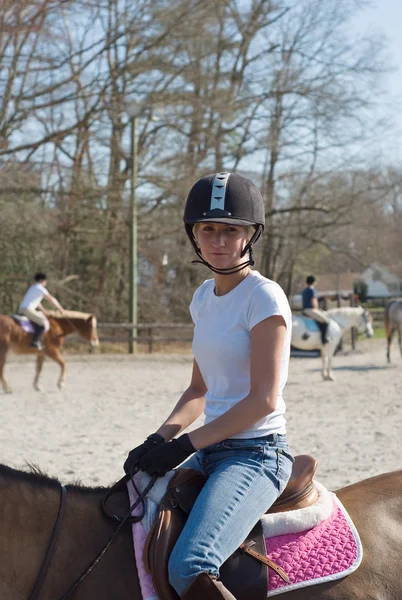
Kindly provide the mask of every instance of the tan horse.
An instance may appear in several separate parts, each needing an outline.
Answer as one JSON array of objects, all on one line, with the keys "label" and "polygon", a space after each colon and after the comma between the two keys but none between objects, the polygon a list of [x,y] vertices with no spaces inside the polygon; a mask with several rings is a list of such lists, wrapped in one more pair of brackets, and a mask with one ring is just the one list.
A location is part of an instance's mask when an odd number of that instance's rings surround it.
[{"label": "tan horse", "polygon": [[25,332],[10,316],[0,315],[0,378],[4,391],[8,393],[13,392],[5,377],[4,370],[7,354],[9,349],[18,354],[36,354],[36,372],[34,382],[34,388],[40,392],[39,378],[46,355],[62,367],[58,382],[58,388],[64,387],[66,375],[66,363],[61,353],[64,337],[74,332],[78,333],[82,338],[88,341],[93,348],[99,345],[96,327],[96,317],[92,314],[73,311],[65,311],[63,315],[59,313],[50,311],[46,313],[51,327],[44,336],[44,349],[40,351],[30,346],[32,339],[32,334]]},{"label": "tan horse", "polygon": [[[400,600],[402,596],[402,578],[400,574],[402,551],[402,470],[367,479],[339,490],[337,494],[349,512],[359,532],[363,546],[363,560],[358,570],[343,579],[282,594],[283,600]],[[51,537],[60,505],[60,486],[57,481],[38,474],[28,474],[0,465],[0,599],[29,600]],[[67,485],[67,507],[60,533],[40,595],[40,600],[59,600],[96,557],[116,528],[116,524],[102,515],[100,505],[106,491],[104,488],[90,489]],[[142,599],[134,560],[131,527],[126,525],[99,563],[70,596],[75,600],[138,600]],[[123,516],[128,510],[127,496],[122,494],[114,499],[119,505],[112,511]]]}]

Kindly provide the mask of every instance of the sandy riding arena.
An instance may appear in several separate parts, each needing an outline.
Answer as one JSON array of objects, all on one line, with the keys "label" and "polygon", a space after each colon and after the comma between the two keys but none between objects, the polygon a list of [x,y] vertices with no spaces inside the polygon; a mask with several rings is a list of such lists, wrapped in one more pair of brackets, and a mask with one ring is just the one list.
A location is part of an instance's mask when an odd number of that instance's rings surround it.
[{"label": "sandy riding arena", "polygon": [[[34,365],[32,360],[11,357],[7,365],[7,376],[15,392],[9,395],[1,394],[2,433],[0,437],[0,462],[24,469],[27,463],[34,464],[50,475],[57,475],[63,483],[79,481],[89,485],[108,485],[122,476],[122,465],[128,450],[140,442],[162,422],[188,383],[191,371],[191,358],[186,356],[158,355],[141,355],[135,358],[124,355],[67,356],[68,369],[66,390],[59,391],[56,386],[58,367],[50,362],[45,363],[42,382],[45,392],[35,392],[32,387]],[[317,479],[329,487],[334,488],[386,471],[402,468],[401,448],[402,362],[395,349],[392,364],[387,366],[384,340],[359,341],[357,352],[338,354],[334,360],[335,383],[322,382],[320,373],[321,359],[292,358],[287,392],[289,440],[294,453],[311,453],[320,461]]]}]

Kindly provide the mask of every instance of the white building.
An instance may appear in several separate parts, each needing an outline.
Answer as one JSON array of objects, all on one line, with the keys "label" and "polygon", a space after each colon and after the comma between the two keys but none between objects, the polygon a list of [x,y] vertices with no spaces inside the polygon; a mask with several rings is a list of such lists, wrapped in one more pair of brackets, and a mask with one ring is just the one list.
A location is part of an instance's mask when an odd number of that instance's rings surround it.
[{"label": "white building", "polygon": [[393,268],[384,267],[384,266],[377,263],[374,263],[366,268],[361,275],[361,279],[365,281],[368,287],[367,295],[371,298],[385,298],[394,297],[402,295],[402,278],[395,273]]}]

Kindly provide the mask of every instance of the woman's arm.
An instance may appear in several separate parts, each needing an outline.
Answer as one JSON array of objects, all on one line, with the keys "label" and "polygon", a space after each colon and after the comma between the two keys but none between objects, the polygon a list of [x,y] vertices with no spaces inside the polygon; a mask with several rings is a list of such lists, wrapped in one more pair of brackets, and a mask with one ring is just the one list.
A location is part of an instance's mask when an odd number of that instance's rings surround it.
[{"label": "woman's arm", "polygon": [[63,308],[56,298],[50,294],[49,293],[46,297],[47,300],[57,309],[61,312],[65,312]]},{"label": "woman's arm", "polygon": [[250,427],[258,421],[275,410],[277,401],[280,379],[280,371],[286,328],[284,318],[276,315],[259,322],[251,331],[250,385],[250,391],[248,395],[225,413],[213,421],[189,433],[190,441],[197,450],[229,438]]},{"label": "woman's arm", "polygon": [[170,440],[195,421],[202,413],[205,407],[205,394],[207,390],[206,386],[196,361],[194,359],[191,381],[189,386],[181,397],[170,415],[156,433],[160,434],[166,441]]}]

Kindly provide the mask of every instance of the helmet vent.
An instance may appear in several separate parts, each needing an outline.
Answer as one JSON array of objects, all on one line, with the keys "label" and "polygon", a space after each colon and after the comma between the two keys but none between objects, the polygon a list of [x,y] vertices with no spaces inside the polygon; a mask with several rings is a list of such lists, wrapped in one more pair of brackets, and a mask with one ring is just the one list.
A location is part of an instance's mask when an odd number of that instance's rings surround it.
[{"label": "helmet vent", "polygon": [[230,173],[218,173],[214,176],[211,194],[210,210],[219,209],[223,210],[225,206],[225,200],[227,183],[230,175]]}]

